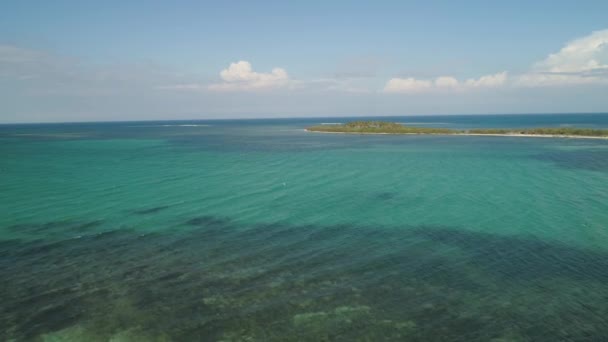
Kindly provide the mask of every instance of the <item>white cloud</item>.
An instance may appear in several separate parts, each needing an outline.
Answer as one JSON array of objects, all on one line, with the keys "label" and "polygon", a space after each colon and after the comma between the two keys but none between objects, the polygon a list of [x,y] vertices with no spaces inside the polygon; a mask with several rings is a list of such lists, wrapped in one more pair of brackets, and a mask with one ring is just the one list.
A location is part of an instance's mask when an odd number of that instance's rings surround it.
[{"label": "white cloud", "polygon": [[431,89],[433,85],[431,81],[427,80],[420,80],[413,78],[392,78],[386,84],[383,91],[389,93],[412,93],[423,92]]},{"label": "white cloud", "polygon": [[449,76],[439,76],[435,81],[435,86],[439,88],[455,88],[459,86],[459,82],[456,78]]},{"label": "white cloud", "polygon": [[516,85],[523,86],[545,86],[586,84],[597,83],[608,83],[608,29],[604,30],[596,31],[587,36],[575,40],[568,43],[558,52],[550,55],[545,59],[535,64],[530,72],[520,75],[516,82]]},{"label": "white cloud", "polygon": [[163,90],[171,90],[188,92],[222,91],[224,92],[239,91],[252,91],[283,88],[287,88],[305,92],[316,91],[321,91],[351,93],[371,93],[369,86],[366,82],[365,78],[359,77],[347,77],[343,75],[339,77],[330,77],[305,80],[291,79],[283,68],[275,68],[269,73],[261,73],[253,71],[250,63],[246,61],[240,61],[235,63],[231,63],[229,67],[220,72],[220,76],[223,82],[214,84],[196,83],[170,84],[157,86],[156,89]]},{"label": "white cloud", "polygon": [[490,75],[485,75],[477,79],[469,79],[464,83],[468,87],[473,87],[477,88],[480,87],[484,87],[488,88],[502,86],[507,80],[507,71],[502,72]]},{"label": "white cloud", "polygon": [[464,82],[460,82],[456,78],[449,76],[440,76],[433,80],[424,80],[412,78],[393,78],[388,81],[383,90],[385,93],[415,93],[436,91],[455,90],[461,91],[476,88],[490,88],[502,86],[507,80],[507,71],[489,75],[484,75],[477,79],[469,79]]},{"label": "white cloud", "polygon": [[372,93],[364,79],[350,78],[342,77],[344,78],[320,78],[306,81],[298,80],[292,81],[292,86],[296,89],[300,89],[310,91],[327,91],[332,92],[355,93]]},{"label": "white cloud", "polygon": [[212,84],[208,86],[208,90],[223,91],[244,91],[268,89],[285,87],[289,85],[290,81],[288,74],[283,68],[275,68],[269,73],[260,73],[253,71],[251,64],[246,61],[240,61],[235,63],[231,63],[229,67],[220,72],[220,76],[223,81],[222,83]]},{"label": "white cloud", "polygon": [[[601,57],[602,50],[608,49],[608,28],[607,30],[597,31],[585,37],[570,42],[557,53],[551,54],[543,61],[537,64],[539,68],[547,70],[551,72],[572,72],[591,71],[595,69],[608,69],[608,65],[597,60]],[[605,54],[603,57],[607,57]]]}]

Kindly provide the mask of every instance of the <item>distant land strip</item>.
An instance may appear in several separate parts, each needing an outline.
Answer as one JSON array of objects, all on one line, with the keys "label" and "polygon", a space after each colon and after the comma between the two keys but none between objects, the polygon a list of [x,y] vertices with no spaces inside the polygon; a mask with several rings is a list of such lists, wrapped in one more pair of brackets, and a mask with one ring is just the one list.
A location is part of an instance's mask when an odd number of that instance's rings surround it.
[{"label": "distant land strip", "polygon": [[498,128],[460,130],[444,128],[420,127],[407,126],[399,123],[378,121],[356,121],[343,124],[326,125],[317,125],[306,128],[306,130],[311,132],[332,133],[363,134],[407,134],[430,135],[438,135],[495,136],[543,137],[580,138],[608,139],[608,129],[598,129],[567,127],[496,129]]}]

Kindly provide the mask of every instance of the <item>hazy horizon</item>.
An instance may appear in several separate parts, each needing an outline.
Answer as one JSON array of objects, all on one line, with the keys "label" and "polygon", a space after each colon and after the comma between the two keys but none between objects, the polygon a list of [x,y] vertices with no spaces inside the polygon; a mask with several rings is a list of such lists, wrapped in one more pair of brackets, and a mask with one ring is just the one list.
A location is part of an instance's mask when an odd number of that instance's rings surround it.
[{"label": "hazy horizon", "polygon": [[451,116],[456,117],[477,116],[481,117],[486,116],[534,116],[538,115],[545,116],[556,115],[560,116],[573,115],[608,115],[608,112],[584,112],[574,113],[562,112],[560,113],[487,113],[469,114],[465,113],[445,114],[420,114],[388,115],[345,115],[323,116],[299,116],[283,117],[279,116],[275,117],[236,117],[196,118],[155,119],[121,120],[101,120],[79,121],[51,121],[29,122],[20,122],[0,123],[0,125],[61,124],[96,123],[117,123],[140,122],[181,122],[212,121],[269,120],[327,119],[358,118],[408,118],[441,117],[447,117]]}]

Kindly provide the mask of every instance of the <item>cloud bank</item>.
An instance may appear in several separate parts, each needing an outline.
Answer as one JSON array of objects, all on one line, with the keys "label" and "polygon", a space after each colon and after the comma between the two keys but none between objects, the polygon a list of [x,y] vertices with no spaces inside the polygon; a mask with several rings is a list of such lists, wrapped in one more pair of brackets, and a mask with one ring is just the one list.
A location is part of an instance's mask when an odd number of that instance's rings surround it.
[{"label": "cloud bank", "polygon": [[424,80],[412,78],[393,78],[388,81],[383,89],[384,93],[416,93],[436,91],[455,90],[463,91],[468,89],[491,88],[502,86],[507,80],[507,71],[494,74],[482,76],[476,79],[472,78],[466,80],[462,82],[451,76],[440,76],[433,80]]},{"label": "cloud bank", "polygon": [[[439,92],[459,92],[506,87],[529,87],[566,86],[584,84],[608,83],[608,30],[594,31],[589,35],[567,43],[561,50],[532,65],[529,71],[511,76],[507,71],[503,71],[478,77],[459,80],[453,76],[445,75],[430,79],[420,79],[412,77],[395,77],[388,80],[380,91],[385,93],[409,94]],[[307,80],[292,80],[283,68],[275,68],[270,72],[255,72],[250,62],[241,60],[230,65],[220,72],[221,83],[206,84],[197,83],[162,86],[163,89],[230,92],[235,91],[245,92],[285,88],[304,89],[318,88],[318,90],[358,93],[372,92],[367,86],[355,83],[351,79],[330,78]]]},{"label": "cloud bank", "polygon": [[496,88],[504,86],[519,87],[539,87],[568,86],[598,84],[608,84],[608,29],[593,32],[589,35],[569,42],[559,51],[549,55],[543,60],[534,64],[527,72],[509,78],[506,71],[480,77],[476,79],[471,78],[462,82],[451,76],[440,76],[435,79],[393,78],[386,83],[382,91],[386,93],[402,93],[402,94],[452,90],[453,91],[461,91],[473,89]]}]

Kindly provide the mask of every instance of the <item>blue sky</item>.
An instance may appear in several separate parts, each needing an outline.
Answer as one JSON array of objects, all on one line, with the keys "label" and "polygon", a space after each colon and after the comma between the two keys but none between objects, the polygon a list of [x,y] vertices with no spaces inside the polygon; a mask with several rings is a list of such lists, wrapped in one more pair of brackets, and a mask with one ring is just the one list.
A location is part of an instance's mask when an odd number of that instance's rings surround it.
[{"label": "blue sky", "polygon": [[301,1],[145,1],[2,1],[0,11],[0,122],[76,121],[314,116],[584,112],[608,112],[608,1],[600,1]]}]

